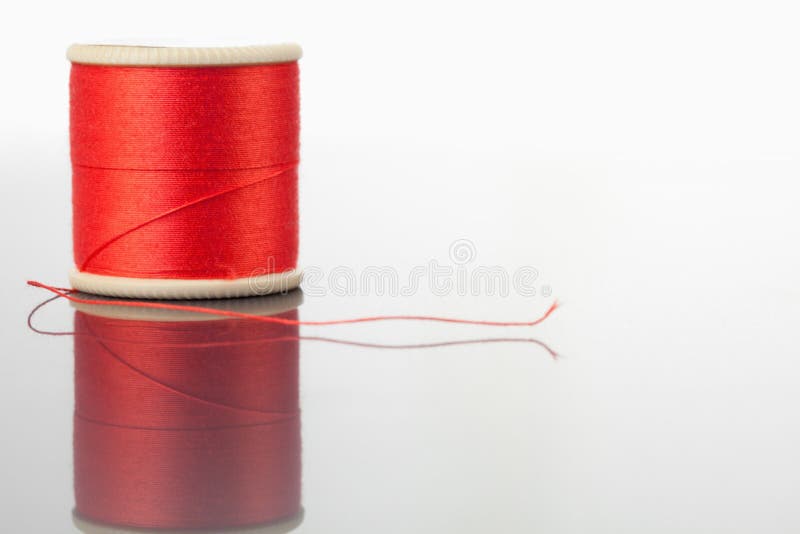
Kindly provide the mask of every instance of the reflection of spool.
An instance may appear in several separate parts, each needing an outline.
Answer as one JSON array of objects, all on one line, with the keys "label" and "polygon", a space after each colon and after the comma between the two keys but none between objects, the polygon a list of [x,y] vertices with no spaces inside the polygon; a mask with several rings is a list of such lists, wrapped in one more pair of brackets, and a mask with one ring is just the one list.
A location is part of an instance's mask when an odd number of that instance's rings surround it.
[{"label": "reflection of spool", "polygon": [[[75,411],[74,444],[76,523],[84,531],[97,531],[103,524],[156,529],[216,529],[272,524],[271,530],[284,531],[295,527],[301,519],[300,490],[301,472],[297,326],[231,319],[217,319],[195,314],[80,305],[75,318]],[[302,294],[295,292],[282,296],[216,301],[210,306],[295,319]]]}]

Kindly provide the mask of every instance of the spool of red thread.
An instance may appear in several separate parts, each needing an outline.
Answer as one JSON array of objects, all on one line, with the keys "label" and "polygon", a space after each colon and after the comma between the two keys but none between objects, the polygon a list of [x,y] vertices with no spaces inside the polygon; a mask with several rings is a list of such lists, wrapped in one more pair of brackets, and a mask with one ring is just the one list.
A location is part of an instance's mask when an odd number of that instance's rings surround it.
[{"label": "spool of red thread", "polygon": [[301,276],[297,266],[298,231],[297,167],[299,159],[299,90],[298,63],[302,51],[297,44],[223,48],[170,48],[125,46],[75,45],[67,53],[72,65],[70,80],[70,131],[73,174],[73,238],[76,269],[69,278],[74,289],[102,295],[143,298],[219,298],[271,293],[297,287]]},{"label": "spool of red thread", "polygon": [[[75,524],[85,532],[118,532],[120,527],[152,529],[231,529],[257,526],[263,532],[288,532],[301,522],[301,445],[298,391],[298,326],[233,319],[213,319],[206,315],[167,310],[133,309],[78,304],[75,318],[75,393],[74,452]],[[209,305],[217,308],[295,318],[301,294],[295,291],[287,295],[218,301]]]}]

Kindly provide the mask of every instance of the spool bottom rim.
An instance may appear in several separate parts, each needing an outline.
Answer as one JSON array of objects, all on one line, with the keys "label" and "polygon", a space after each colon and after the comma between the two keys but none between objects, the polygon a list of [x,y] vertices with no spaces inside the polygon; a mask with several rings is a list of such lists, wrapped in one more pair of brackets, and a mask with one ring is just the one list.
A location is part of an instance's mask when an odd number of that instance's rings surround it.
[{"label": "spool bottom rim", "polygon": [[302,270],[295,269],[284,272],[253,276],[230,280],[206,279],[189,280],[171,279],[154,279],[110,276],[84,272],[75,269],[68,274],[71,287],[82,292],[112,297],[148,299],[207,299],[260,296],[288,291],[297,288],[302,280]]}]

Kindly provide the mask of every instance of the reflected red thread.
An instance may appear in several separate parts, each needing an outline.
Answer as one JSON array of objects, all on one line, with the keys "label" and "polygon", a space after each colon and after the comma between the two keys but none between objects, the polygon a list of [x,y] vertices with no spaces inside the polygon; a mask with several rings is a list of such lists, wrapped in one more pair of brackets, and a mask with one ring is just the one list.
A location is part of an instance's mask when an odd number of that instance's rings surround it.
[{"label": "reflected red thread", "polygon": [[[400,350],[437,348],[481,344],[506,343],[527,343],[539,346],[547,352],[555,360],[561,356],[547,344],[535,338],[488,338],[462,339],[450,341],[415,343],[392,344],[367,342],[318,336],[298,336],[294,338],[271,338],[272,342],[293,340],[300,341],[313,341],[357,347],[367,348]],[[34,307],[29,313],[27,319],[27,325],[30,330],[40,335],[55,336],[73,336],[77,333],[73,331],[51,331],[41,329],[33,325],[33,317],[40,309],[55,300],[61,298],[60,294],[45,300]]]},{"label": "reflected red thread", "polygon": [[[300,512],[301,450],[298,390],[298,354],[297,327],[226,319],[211,321],[147,321],[100,317],[77,311],[75,317],[75,393],[74,450],[76,511],[80,516],[97,522],[145,528],[208,529],[254,525],[294,516]],[[296,318],[296,310],[280,315],[285,318]]]},{"label": "reflected red thread", "polygon": [[296,267],[298,232],[296,167],[299,159],[299,91],[297,62],[279,64],[215,67],[129,67],[73,64],[70,79],[70,129],[73,172],[73,229],[75,262],[80,271],[112,276],[177,279],[231,279],[286,271]]}]

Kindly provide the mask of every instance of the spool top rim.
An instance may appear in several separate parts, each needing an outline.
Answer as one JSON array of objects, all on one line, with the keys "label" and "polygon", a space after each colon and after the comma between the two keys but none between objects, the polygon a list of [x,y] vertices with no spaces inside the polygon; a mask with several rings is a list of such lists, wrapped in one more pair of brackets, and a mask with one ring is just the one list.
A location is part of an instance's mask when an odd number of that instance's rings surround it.
[{"label": "spool top rim", "polygon": [[227,47],[185,47],[139,46],[92,44],[72,44],[67,51],[67,59],[73,63],[99,65],[134,66],[190,66],[194,67],[207,66],[248,65],[284,63],[299,60],[302,56],[302,48],[296,43],[284,43],[282,44]]}]

